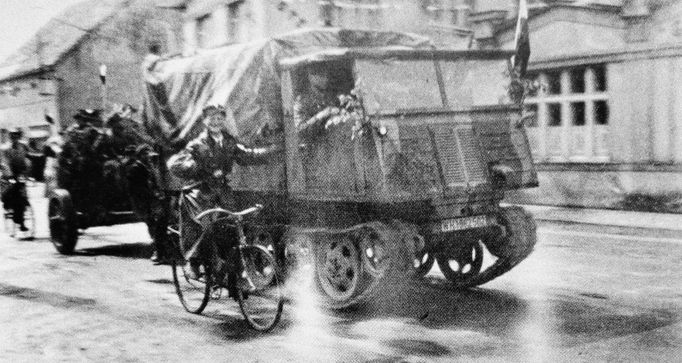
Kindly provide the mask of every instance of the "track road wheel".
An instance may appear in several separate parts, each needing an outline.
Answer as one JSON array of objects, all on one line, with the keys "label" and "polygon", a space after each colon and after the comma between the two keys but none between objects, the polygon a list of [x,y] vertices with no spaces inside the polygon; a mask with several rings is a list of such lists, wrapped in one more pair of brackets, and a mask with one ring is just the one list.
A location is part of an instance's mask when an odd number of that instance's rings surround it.
[{"label": "track road wheel", "polygon": [[350,234],[342,234],[325,238],[315,246],[315,268],[316,283],[324,304],[333,309],[343,309],[361,302],[364,294],[371,286],[375,278],[365,271],[361,257],[361,251]]},{"label": "track road wheel", "polygon": [[423,277],[431,270],[433,266],[435,261],[434,254],[425,250],[416,253],[415,258],[413,262],[413,266],[415,270],[416,277]]},{"label": "track road wheel", "polygon": [[51,240],[58,252],[62,254],[72,254],[76,245],[78,236],[78,232],[76,216],[71,197],[68,191],[63,189],[55,189],[49,202],[48,211],[49,225]]},{"label": "track road wheel", "polygon": [[463,246],[454,250],[439,252],[436,257],[439,267],[444,276],[455,285],[459,287],[467,287],[471,286],[472,282],[479,274],[481,270],[483,259],[483,249],[481,241],[467,243]]},{"label": "track road wheel", "polygon": [[[505,233],[497,238],[484,238],[479,240],[479,247],[481,242],[486,246],[489,252],[497,258],[491,265],[474,275],[467,274],[466,278],[455,280],[450,279],[457,288],[467,288],[482,285],[509,271],[519,263],[529,256],[533,250],[536,240],[536,225],[531,215],[519,207],[508,207],[502,209],[499,218],[499,223],[505,228]],[[439,265],[445,275],[446,273],[443,268],[440,260],[438,260]]]}]

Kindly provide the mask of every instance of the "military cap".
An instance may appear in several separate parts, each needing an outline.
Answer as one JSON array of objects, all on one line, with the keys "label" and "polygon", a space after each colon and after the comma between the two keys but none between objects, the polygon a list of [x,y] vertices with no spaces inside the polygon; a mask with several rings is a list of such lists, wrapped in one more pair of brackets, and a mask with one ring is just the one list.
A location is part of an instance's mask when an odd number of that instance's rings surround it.
[{"label": "military cap", "polygon": [[82,121],[96,122],[100,122],[101,121],[100,114],[100,110],[96,109],[80,109],[73,117],[74,119]]},{"label": "military cap", "polygon": [[209,105],[203,109],[202,114],[204,118],[207,118],[213,115],[218,114],[226,115],[226,109],[221,105]]}]

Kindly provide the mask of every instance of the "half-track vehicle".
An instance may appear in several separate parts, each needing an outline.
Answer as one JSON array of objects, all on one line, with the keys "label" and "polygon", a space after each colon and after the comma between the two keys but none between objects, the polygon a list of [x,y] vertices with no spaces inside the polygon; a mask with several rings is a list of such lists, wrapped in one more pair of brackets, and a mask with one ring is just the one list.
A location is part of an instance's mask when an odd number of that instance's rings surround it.
[{"label": "half-track vehicle", "polygon": [[[263,166],[236,167],[230,180],[238,201],[245,206],[257,203],[265,205],[258,221],[261,227],[253,237],[263,243],[274,243],[287,265],[300,256],[299,251],[310,251],[314,263],[315,283],[327,305],[340,308],[367,301],[393,276],[423,275],[431,269],[435,260],[446,278],[460,288],[479,286],[510,270],[530,254],[537,238],[533,218],[521,208],[499,206],[506,191],[537,186],[537,180],[522,120],[521,106],[510,98],[509,60],[513,52],[498,50],[444,50],[434,48],[428,39],[416,35],[388,32],[327,29],[298,32],[267,40],[209,50],[194,56],[160,61],[147,76],[145,120],[158,139],[170,146],[190,139],[201,130],[200,110],[208,105],[221,104],[233,112],[235,123],[226,126],[241,140],[250,144],[284,144],[282,156]],[[337,117],[312,138],[301,133],[294,120],[296,101],[308,86],[306,77],[312,66],[328,68],[344,106]],[[182,185],[168,176],[168,187]]]}]

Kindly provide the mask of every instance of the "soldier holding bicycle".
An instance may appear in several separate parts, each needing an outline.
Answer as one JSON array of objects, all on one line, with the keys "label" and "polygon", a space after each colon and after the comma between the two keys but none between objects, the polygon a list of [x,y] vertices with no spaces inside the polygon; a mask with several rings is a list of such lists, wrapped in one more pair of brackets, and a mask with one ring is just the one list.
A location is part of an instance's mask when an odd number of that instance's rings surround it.
[{"label": "soldier holding bicycle", "polygon": [[[229,264],[218,256],[234,256],[233,249],[239,244],[237,238],[224,238],[224,234],[230,231],[207,230],[206,228],[220,228],[216,225],[202,226],[192,219],[203,211],[216,207],[234,209],[235,203],[228,178],[234,163],[241,165],[263,164],[280,150],[276,146],[257,148],[250,148],[240,143],[227,131],[226,124],[235,120],[230,111],[221,106],[208,106],[203,111],[204,131],[180,152],[169,159],[168,164],[169,170],[180,178],[201,182],[194,191],[187,195],[192,202],[184,203],[181,209],[183,225],[181,246],[186,259],[190,262],[194,274],[198,276],[198,261],[203,260],[210,264],[214,271],[224,272],[234,268],[239,277],[238,287],[245,290],[253,289],[253,285],[242,272],[243,268],[241,260],[232,258]],[[225,244],[218,246],[213,238],[222,232]],[[227,251],[221,249],[227,247]]]}]

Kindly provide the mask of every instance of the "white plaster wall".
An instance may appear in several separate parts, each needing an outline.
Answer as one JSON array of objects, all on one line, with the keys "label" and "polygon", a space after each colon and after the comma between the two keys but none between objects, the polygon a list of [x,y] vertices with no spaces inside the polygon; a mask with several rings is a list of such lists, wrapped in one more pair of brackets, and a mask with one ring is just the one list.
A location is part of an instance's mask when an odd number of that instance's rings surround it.
[{"label": "white plaster wall", "polygon": [[618,208],[628,196],[635,194],[643,194],[669,200],[671,204],[678,202],[682,192],[682,173],[678,171],[657,172],[653,171],[540,171],[538,175],[540,186],[536,188],[509,192],[506,196],[506,201],[516,203],[568,206],[577,206],[599,208]]},{"label": "white plaster wall", "polygon": [[[557,21],[531,30],[530,38],[532,50],[531,55],[531,62],[536,59],[542,59],[558,57],[564,57],[576,54],[582,54],[596,51],[621,48],[624,44],[623,37],[623,29],[564,21]],[[507,47],[513,47],[513,40],[505,45]]]}]

